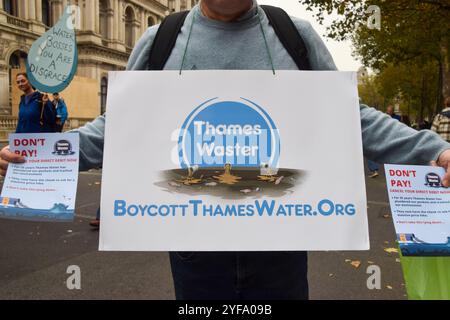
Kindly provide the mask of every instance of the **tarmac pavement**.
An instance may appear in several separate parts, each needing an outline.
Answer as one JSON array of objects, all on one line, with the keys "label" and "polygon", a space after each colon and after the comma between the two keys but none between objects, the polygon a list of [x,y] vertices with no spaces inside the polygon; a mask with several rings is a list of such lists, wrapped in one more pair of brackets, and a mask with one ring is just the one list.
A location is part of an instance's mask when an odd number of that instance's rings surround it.
[{"label": "tarmac pavement", "polygon": [[[71,223],[40,223],[0,219],[0,299],[153,299],[158,300],[175,299],[170,269],[168,254],[149,252],[140,253],[120,252],[98,252],[98,232],[91,229],[87,223],[94,217],[99,204],[100,194],[101,172],[91,171],[86,173],[81,173],[79,178],[75,220]],[[389,207],[384,175],[372,179],[366,178],[367,186],[371,250],[359,252],[310,252],[309,258],[310,299],[407,299],[398,253],[387,253],[385,249],[396,248],[395,233]],[[81,290],[69,290],[66,285],[66,280],[70,275],[66,271],[69,265],[78,265],[81,270]],[[371,265],[378,265],[381,270],[381,289],[368,290],[366,268]]]}]

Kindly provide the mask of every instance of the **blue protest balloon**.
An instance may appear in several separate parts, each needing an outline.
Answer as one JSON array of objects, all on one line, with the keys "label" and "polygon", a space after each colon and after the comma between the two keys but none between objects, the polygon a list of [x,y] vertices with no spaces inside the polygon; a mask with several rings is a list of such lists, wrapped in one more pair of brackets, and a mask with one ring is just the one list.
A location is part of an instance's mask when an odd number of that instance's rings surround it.
[{"label": "blue protest balloon", "polygon": [[63,91],[71,82],[76,72],[78,55],[77,49],[75,29],[75,19],[79,13],[79,7],[70,5],[66,7],[63,15],[57,23],[50,29],[34,42],[29,52],[26,66],[27,70],[27,74],[31,84],[40,91],[50,93]]}]

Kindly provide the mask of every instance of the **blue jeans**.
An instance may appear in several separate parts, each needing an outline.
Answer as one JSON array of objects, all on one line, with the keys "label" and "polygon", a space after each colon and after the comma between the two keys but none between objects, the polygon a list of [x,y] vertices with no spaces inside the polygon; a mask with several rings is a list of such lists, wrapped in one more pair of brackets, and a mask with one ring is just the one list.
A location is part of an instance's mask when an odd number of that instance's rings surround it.
[{"label": "blue jeans", "polygon": [[379,169],[379,165],[377,163],[370,160],[368,160],[368,168],[370,172],[378,171]]},{"label": "blue jeans", "polygon": [[307,252],[170,252],[170,259],[177,300],[302,300],[308,300],[307,261]]}]

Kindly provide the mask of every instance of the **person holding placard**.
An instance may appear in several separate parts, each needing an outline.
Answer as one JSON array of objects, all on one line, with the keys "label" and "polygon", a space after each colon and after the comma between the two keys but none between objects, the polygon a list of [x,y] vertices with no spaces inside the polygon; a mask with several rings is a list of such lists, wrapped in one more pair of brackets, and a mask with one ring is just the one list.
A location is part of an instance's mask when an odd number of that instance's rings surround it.
[{"label": "person holding placard", "polygon": [[20,90],[25,93],[21,97],[19,107],[19,116],[16,133],[32,133],[51,132],[55,132],[56,120],[56,116],[51,102],[47,94],[43,94],[34,90],[29,81],[26,73],[19,73],[16,77],[16,82]]}]

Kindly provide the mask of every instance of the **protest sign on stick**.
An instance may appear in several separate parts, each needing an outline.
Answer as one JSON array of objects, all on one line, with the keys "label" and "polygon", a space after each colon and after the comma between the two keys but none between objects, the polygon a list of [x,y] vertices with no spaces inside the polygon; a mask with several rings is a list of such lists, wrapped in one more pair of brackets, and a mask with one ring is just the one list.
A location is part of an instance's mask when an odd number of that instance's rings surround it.
[{"label": "protest sign on stick", "polygon": [[33,43],[29,53],[26,66],[28,78],[33,86],[40,91],[50,93],[63,91],[71,82],[77,70],[77,56],[78,58],[75,30],[80,18],[80,10],[78,6],[71,5],[66,7],[63,15],[57,23]]}]

